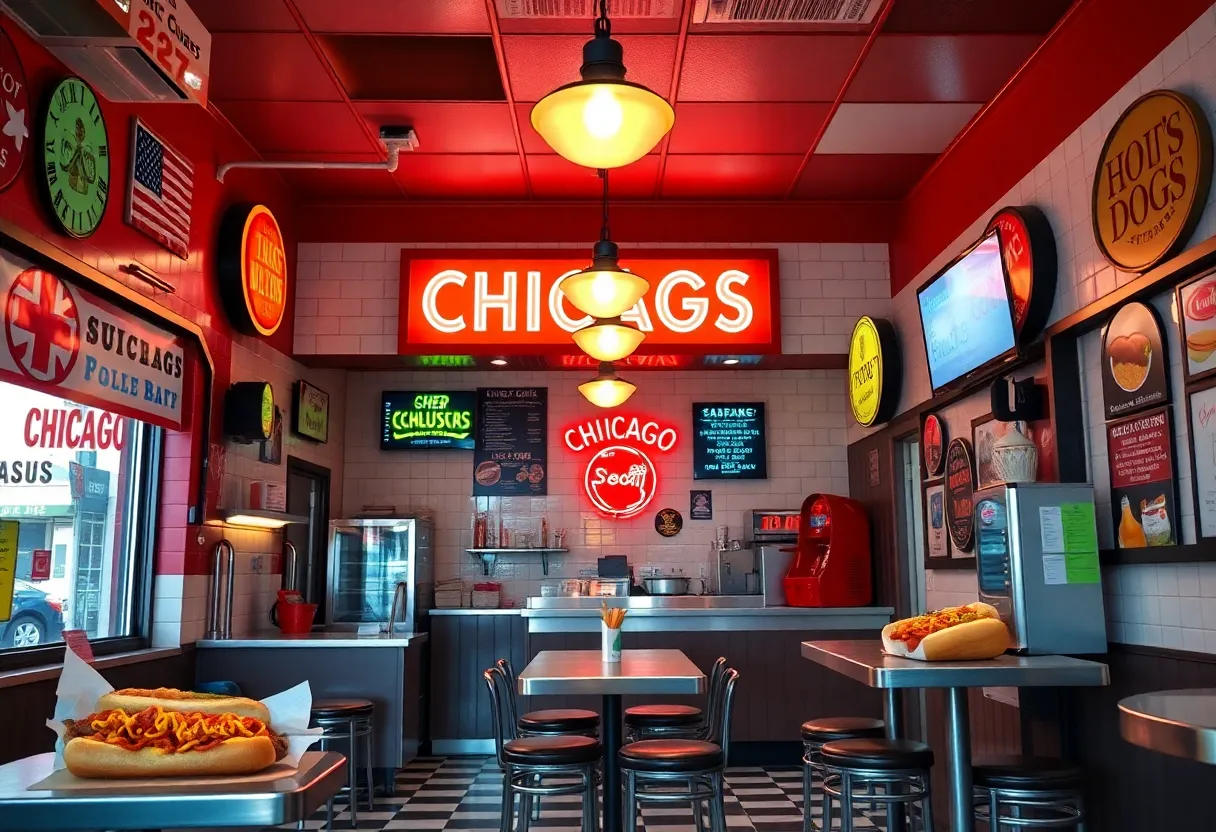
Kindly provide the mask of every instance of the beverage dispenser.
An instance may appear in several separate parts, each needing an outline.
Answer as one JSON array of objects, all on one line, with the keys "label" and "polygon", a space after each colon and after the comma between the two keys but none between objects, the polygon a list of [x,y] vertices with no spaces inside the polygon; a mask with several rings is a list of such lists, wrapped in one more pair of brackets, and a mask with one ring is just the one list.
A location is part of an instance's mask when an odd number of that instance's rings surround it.
[{"label": "beverage dispenser", "polygon": [[836,495],[810,494],[802,504],[795,560],[783,582],[788,605],[803,607],[840,607],[869,605],[872,599],[870,534],[868,520],[861,505],[856,501]]}]

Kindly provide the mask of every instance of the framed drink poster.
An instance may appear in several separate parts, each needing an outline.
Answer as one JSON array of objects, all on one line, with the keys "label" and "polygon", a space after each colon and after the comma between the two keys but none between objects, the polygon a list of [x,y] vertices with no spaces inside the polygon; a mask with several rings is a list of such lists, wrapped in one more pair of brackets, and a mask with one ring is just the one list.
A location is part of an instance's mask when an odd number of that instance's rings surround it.
[{"label": "framed drink poster", "polygon": [[1117,547],[1127,549],[1175,545],[1178,541],[1178,511],[1171,413],[1170,406],[1165,406],[1106,424],[1112,509]]},{"label": "framed drink poster", "polygon": [[1183,368],[1186,384],[1216,374],[1216,271],[1211,271],[1179,285],[1177,292],[1177,307],[1185,357]]},{"label": "framed drink poster", "polygon": [[1191,439],[1192,467],[1192,479],[1196,512],[1196,526],[1198,538],[1216,537],[1216,379],[1212,379],[1207,385],[1188,394],[1189,431]]},{"label": "framed drink poster", "polygon": [[942,480],[925,485],[924,502],[926,522],[926,555],[930,560],[949,558],[948,537],[946,526],[945,501],[945,488]]}]

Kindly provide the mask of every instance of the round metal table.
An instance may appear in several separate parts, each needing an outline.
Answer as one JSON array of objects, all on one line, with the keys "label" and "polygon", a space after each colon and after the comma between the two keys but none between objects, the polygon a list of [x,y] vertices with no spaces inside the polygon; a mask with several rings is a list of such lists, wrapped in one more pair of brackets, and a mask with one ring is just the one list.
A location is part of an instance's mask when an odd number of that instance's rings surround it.
[{"label": "round metal table", "polygon": [[1119,702],[1121,736],[1129,742],[1161,753],[1216,765],[1216,689],[1194,689],[1155,692],[1125,698]]}]

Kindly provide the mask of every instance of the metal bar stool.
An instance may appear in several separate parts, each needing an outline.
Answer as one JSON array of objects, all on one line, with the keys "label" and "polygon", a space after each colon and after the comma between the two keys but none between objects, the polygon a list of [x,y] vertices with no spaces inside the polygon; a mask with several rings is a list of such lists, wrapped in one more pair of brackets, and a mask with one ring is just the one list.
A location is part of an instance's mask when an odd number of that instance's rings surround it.
[{"label": "metal bar stool", "polygon": [[[597,790],[600,778],[598,768],[604,750],[596,738],[578,735],[518,737],[518,723],[511,718],[507,697],[502,690],[509,682],[501,667],[496,666],[486,670],[482,675],[489,691],[494,725],[497,762],[503,772],[503,793],[501,811],[500,832],[512,832],[513,821],[517,821],[517,832],[529,832],[534,799],[546,796],[578,794],[582,796],[582,832],[598,832]],[[518,815],[514,810],[516,793],[521,800]],[[549,778],[559,778],[558,782],[545,784]]]},{"label": "metal bar stool", "polygon": [[[820,759],[824,767],[822,829],[831,831],[833,802],[839,801],[841,808],[840,832],[853,832],[853,801],[883,805],[887,813],[887,827],[891,828],[891,811],[893,807],[920,804],[922,831],[933,832],[930,780],[930,772],[934,759],[932,750],[926,744],[904,740],[871,739],[852,739],[825,743],[819,750]],[[855,791],[859,786],[865,790],[862,794]]]},{"label": "metal bar stool", "polygon": [[878,719],[859,717],[836,717],[809,720],[801,725],[801,730],[804,752],[802,757],[803,767],[803,832],[815,832],[811,808],[813,804],[813,782],[816,774],[822,783],[824,775],[824,767],[820,759],[820,748],[827,742],[855,739],[880,738],[885,737],[885,723]]},{"label": "metal bar stool", "polygon": [[713,710],[726,668],[726,659],[722,656],[716,660],[711,670],[706,710],[693,706],[670,704],[651,704],[627,708],[624,715],[625,739],[626,743],[647,739],[670,738],[682,738],[705,739],[710,727],[715,721]]},{"label": "metal bar stool", "polygon": [[[367,806],[369,811],[374,811],[374,784],[372,770],[372,740],[374,705],[369,699],[314,699],[311,710],[311,723],[322,728],[324,732],[319,740],[322,750],[329,750],[332,742],[339,740],[348,743],[348,762],[349,784],[340,791],[348,793],[352,828],[357,827],[358,783],[358,770],[357,763],[360,740],[365,742],[365,768],[367,787]],[[333,828],[333,818],[334,796],[327,801],[327,828]]]},{"label": "metal bar stool", "polygon": [[[619,752],[618,761],[623,774],[624,808],[624,832],[636,832],[639,806],[643,803],[691,804],[697,831],[703,830],[703,807],[708,804],[712,832],[727,832],[724,799],[724,773],[728,761],[730,726],[734,690],[739,674],[732,668],[723,672],[716,700],[709,705],[716,718],[705,739],[669,738],[642,740],[624,745]],[[684,791],[672,789],[681,783],[687,787]],[[605,794],[605,801],[618,798]]]},{"label": "metal bar stool", "polygon": [[976,794],[975,819],[988,825],[991,831],[1030,829],[1073,829],[1083,832],[1085,817],[1082,789],[1082,770],[1056,759],[1012,756],[986,758],[973,765],[973,779]]},{"label": "metal bar stool", "polygon": [[597,737],[600,720],[599,714],[594,711],[582,709],[548,709],[529,712],[519,717],[516,694],[516,677],[508,659],[499,659],[495,664],[505,679],[507,688],[506,702],[510,721],[517,725],[518,737],[579,735]]}]

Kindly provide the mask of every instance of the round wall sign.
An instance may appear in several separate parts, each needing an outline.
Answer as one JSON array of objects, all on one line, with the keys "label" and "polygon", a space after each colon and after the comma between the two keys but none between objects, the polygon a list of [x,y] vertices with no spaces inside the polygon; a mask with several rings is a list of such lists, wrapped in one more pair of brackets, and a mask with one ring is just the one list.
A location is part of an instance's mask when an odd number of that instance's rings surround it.
[{"label": "round wall sign", "polygon": [[110,172],[107,131],[100,104],[93,91],[81,78],[73,76],[62,80],[50,89],[43,114],[39,179],[40,187],[57,224],[70,236],[82,238],[93,234],[100,225],[108,203]]},{"label": "round wall sign", "polygon": [[964,438],[955,438],[949,443],[945,464],[947,525],[952,542],[958,551],[970,551],[974,528],[973,505],[975,487],[974,470],[970,443]]},{"label": "round wall sign", "polygon": [[584,486],[589,498],[597,510],[606,515],[618,518],[629,518],[641,513],[657,493],[657,469],[648,456],[640,449],[621,445],[613,445],[601,449],[589,460],[584,477]]},{"label": "round wall sign", "polygon": [[1047,217],[1039,208],[1031,206],[1001,208],[989,221],[986,231],[998,230],[1003,259],[1009,279],[1014,307],[1014,327],[1021,343],[1029,343],[1040,334],[1048,321],[1055,296],[1057,276],[1057,257],[1054,235]]},{"label": "round wall sign", "polygon": [[922,434],[922,444],[925,466],[927,475],[935,477],[941,474],[944,461],[945,442],[947,437],[945,423],[935,414],[929,414],[925,419]]},{"label": "round wall sign", "polygon": [[888,421],[894,416],[899,397],[901,371],[900,358],[894,329],[888,321],[864,316],[857,321],[850,340],[849,351],[849,396],[853,415],[857,422],[865,427]]},{"label": "round wall sign", "polygon": [[224,408],[224,432],[238,442],[247,443],[263,442],[270,439],[273,432],[275,411],[272,384],[261,381],[245,381],[232,384],[225,395]]},{"label": "round wall sign", "polygon": [[31,148],[29,98],[22,65],[15,47],[5,32],[0,27],[0,191],[4,190],[14,182],[21,171],[25,158]]},{"label": "round wall sign", "polygon": [[1188,96],[1169,90],[1155,90],[1140,97],[1126,109],[1108,135],[1096,168],[1092,196],[1092,219],[1098,246],[1106,258],[1120,270],[1145,272],[1176,253],[1189,239],[1206,204],[1211,181],[1212,145],[1211,131],[1203,110]]},{"label": "round wall sign", "polygon": [[219,261],[221,294],[228,317],[236,329],[247,334],[269,336],[278,330],[285,316],[288,294],[288,274],[285,244],[279,225],[270,211],[265,205],[236,205],[228,209],[221,224]]},{"label": "round wall sign", "polygon": [[683,518],[678,510],[671,508],[665,508],[656,513],[655,520],[655,526],[656,530],[661,536],[669,538],[677,535],[682,530],[683,524]]}]

